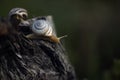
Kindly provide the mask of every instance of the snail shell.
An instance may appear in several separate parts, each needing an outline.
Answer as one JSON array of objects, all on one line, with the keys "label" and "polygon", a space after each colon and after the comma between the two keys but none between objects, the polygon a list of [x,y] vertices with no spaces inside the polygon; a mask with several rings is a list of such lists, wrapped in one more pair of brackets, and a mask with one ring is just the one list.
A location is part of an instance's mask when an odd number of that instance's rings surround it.
[{"label": "snail shell", "polygon": [[53,32],[52,27],[50,25],[48,21],[44,20],[38,20],[34,21],[31,27],[32,30],[34,34],[39,35],[50,36],[54,35],[52,34]]},{"label": "snail shell", "polygon": [[23,8],[15,8],[11,9],[8,15],[9,20],[12,16],[13,15],[19,15],[21,18],[26,19],[28,16],[27,10]]}]

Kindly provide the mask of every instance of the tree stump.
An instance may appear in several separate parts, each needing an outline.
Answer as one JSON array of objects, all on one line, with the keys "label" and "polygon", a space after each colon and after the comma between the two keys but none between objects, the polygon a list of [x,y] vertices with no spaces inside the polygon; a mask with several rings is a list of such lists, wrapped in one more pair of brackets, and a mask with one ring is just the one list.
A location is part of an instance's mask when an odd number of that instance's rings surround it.
[{"label": "tree stump", "polygon": [[[50,41],[43,38],[39,39],[29,39],[24,36],[24,34],[20,33],[9,33],[9,34],[0,36],[0,80],[76,80],[74,70],[70,63],[69,62],[67,57],[65,53],[67,53],[66,52],[63,46],[62,47],[62,43],[55,43]],[[0,24],[3,24],[1,25],[0,26],[1,27],[0,29],[3,29],[3,25],[5,25],[6,28],[10,27],[10,26],[7,21],[0,19]]]}]

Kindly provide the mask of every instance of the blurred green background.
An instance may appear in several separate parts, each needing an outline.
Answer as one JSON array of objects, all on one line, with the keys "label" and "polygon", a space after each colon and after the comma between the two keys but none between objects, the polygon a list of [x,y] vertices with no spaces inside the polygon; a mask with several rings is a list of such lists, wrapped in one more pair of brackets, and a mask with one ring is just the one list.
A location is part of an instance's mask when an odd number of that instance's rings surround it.
[{"label": "blurred green background", "polygon": [[0,0],[0,16],[7,16],[9,10],[15,7],[21,7],[27,9],[29,13],[29,18],[37,16],[51,15],[53,16],[58,36],[62,36],[67,34],[68,36],[65,40],[65,46],[67,50],[69,58],[71,62],[75,69],[75,70],[78,80],[120,80],[120,29],[120,1],[114,0]]}]

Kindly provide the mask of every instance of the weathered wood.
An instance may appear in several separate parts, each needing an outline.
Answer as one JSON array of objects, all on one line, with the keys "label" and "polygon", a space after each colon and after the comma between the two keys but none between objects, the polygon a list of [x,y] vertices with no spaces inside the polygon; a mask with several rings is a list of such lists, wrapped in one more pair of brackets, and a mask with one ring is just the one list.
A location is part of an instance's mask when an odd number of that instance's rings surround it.
[{"label": "weathered wood", "polygon": [[[17,33],[13,32],[15,33],[10,33],[6,35],[2,36],[0,36],[0,80],[75,80],[75,74],[73,68],[69,62],[65,53],[67,53],[66,52],[61,43],[55,43],[48,41],[50,40],[40,39],[28,39],[24,36],[25,35],[21,33]],[[2,22],[3,24],[7,24],[6,27],[9,27],[10,25],[3,21]],[[1,25],[0,27],[2,27]],[[10,32],[12,32],[11,30]]]}]

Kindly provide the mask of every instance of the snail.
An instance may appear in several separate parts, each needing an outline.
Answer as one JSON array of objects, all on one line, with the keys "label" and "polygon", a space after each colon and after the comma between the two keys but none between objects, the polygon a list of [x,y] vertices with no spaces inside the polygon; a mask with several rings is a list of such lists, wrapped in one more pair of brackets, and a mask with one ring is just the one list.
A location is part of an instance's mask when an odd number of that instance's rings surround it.
[{"label": "snail", "polygon": [[43,37],[43,38],[51,41],[57,43],[59,43],[61,38],[68,36],[67,35],[57,38],[57,36],[53,34],[53,30],[51,25],[50,24],[47,20],[41,20],[43,19],[34,21],[31,27],[31,29],[33,33],[26,36],[28,38],[34,39],[37,38]]},{"label": "snail", "polygon": [[16,19],[25,20],[28,18],[28,14],[26,9],[22,8],[15,8],[11,9],[8,15],[8,19],[11,20],[11,19],[14,15],[16,18]]},{"label": "snail", "polygon": [[15,30],[16,29],[18,31],[20,31],[21,28],[25,26],[24,25],[20,26],[19,24],[22,22],[24,22],[24,24],[28,24],[30,23],[26,21],[28,17],[28,14],[26,9],[22,8],[14,8],[10,10],[8,16],[8,18]]}]

